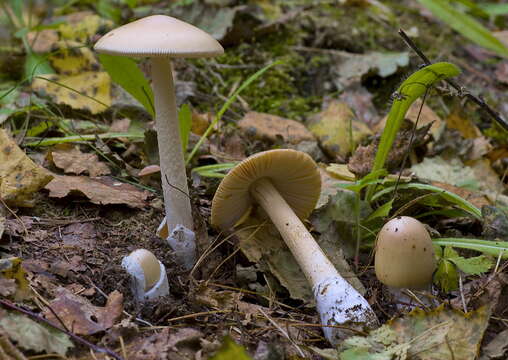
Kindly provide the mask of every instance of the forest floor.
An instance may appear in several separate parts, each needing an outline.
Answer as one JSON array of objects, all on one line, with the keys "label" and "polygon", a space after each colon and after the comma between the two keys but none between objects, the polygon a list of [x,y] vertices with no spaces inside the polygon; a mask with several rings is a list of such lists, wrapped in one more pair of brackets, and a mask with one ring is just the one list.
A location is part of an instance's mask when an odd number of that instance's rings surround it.
[{"label": "forest floor", "polygon": [[[419,1],[280,1],[276,0],[154,1],[17,1],[3,2],[0,24],[0,242],[0,359],[131,359],[359,359],[502,359],[508,349],[508,245],[508,142],[507,132],[488,114],[442,81],[412,106],[385,163],[389,173],[377,190],[379,195],[373,201],[344,188],[368,175],[398,86],[424,63],[397,34],[401,27],[432,62],[447,61],[463,70],[456,80],[500,114],[508,114],[508,60],[470,41],[436,18]],[[276,230],[265,222],[262,210],[254,209],[251,218],[227,234],[210,227],[211,200],[225,172],[202,168],[208,165],[236,163],[256,152],[285,147],[306,152],[318,163],[322,178],[321,197],[306,224],[331,260],[369,302],[383,327],[369,335],[361,332],[336,350],[325,340],[310,286]],[[92,45],[109,30],[152,13],[170,15],[203,28],[221,42],[226,53],[211,59],[174,59],[178,106],[187,104],[191,121],[187,157],[200,138],[204,139],[187,166],[199,261],[190,272],[183,269],[168,244],[155,233],[165,215],[160,172],[149,173],[158,162],[156,134],[151,113],[113,79],[125,69],[109,69]],[[437,264],[432,291],[414,293],[420,309],[409,311],[375,277],[373,254],[376,234],[387,220],[399,215],[415,216],[425,224],[432,238],[490,240],[494,250],[480,252],[440,243],[435,245]],[[136,249],[149,249],[166,266],[170,295],[145,302],[135,300],[130,276],[121,266],[122,259]],[[508,45],[507,19],[463,9]],[[279,60],[238,94],[207,138],[202,135],[225,103],[250,75]],[[404,157],[408,156],[398,192],[383,191],[394,185]],[[150,80],[148,60],[136,59],[138,68]],[[453,195],[432,192],[411,183],[430,185]],[[412,126],[420,110],[419,127],[410,145]]]}]

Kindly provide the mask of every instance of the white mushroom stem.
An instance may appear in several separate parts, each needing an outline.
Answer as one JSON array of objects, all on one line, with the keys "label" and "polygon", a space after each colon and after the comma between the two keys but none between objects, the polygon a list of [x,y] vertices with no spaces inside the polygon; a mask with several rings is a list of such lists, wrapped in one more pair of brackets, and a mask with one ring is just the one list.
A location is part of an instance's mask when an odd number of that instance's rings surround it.
[{"label": "white mushroom stem", "polygon": [[151,61],[152,71],[152,84],[154,95],[159,152],[161,172],[161,176],[168,229],[170,234],[175,229],[177,225],[181,225],[190,230],[194,229],[193,224],[186,172],[180,136],[174,85],[170,59],[163,57],[152,57]]},{"label": "white mushroom stem", "polygon": [[[263,178],[255,182],[250,189],[251,195],[266,212],[276,227],[298,263],[312,287],[316,299],[318,312],[324,325],[341,325],[350,326],[354,329],[371,327],[377,324],[377,319],[369,304],[338,272],[301,221],[277,190],[269,179]],[[343,328],[323,327],[326,338],[335,346],[340,341],[352,333]]]}]

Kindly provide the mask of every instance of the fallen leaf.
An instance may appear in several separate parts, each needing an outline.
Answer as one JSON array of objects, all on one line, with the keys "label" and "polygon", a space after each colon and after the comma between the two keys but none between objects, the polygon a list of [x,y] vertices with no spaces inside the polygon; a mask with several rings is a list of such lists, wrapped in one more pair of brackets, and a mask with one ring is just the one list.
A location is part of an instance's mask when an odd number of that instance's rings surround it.
[{"label": "fallen leaf", "polygon": [[14,300],[18,301],[30,298],[32,294],[27,278],[27,274],[22,265],[22,259],[15,257],[7,258],[0,259],[0,278],[14,280],[15,284],[15,290],[13,296]]},{"label": "fallen leaf", "polygon": [[13,313],[0,311],[0,326],[6,334],[22,348],[26,350],[32,350],[37,352],[58,353],[64,357],[69,348],[74,347],[68,336],[60,331],[34,321],[24,315]]},{"label": "fallen leaf", "polygon": [[93,153],[84,153],[76,146],[69,144],[60,144],[55,147],[55,149],[50,151],[51,159],[58,168],[63,169],[65,173],[80,175],[85,173],[93,177],[110,174],[110,170],[106,164],[102,162],[100,162],[97,155]]},{"label": "fallen leaf", "polygon": [[238,123],[239,128],[245,132],[249,136],[259,139],[267,139],[274,142],[278,140],[279,136],[286,143],[296,144],[306,140],[313,140],[314,138],[313,134],[302,124],[296,121],[269,114],[254,112],[251,111],[246,114]]},{"label": "fallen leaf", "polygon": [[93,223],[89,222],[83,223],[75,223],[71,224],[59,229],[59,235],[61,239],[65,245],[73,246],[87,250],[95,248],[97,236],[97,232],[95,227]]},{"label": "fallen leaf", "polygon": [[85,196],[93,203],[99,205],[120,204],[124,204],[134,208],[144,208],[147,204],[148,192],[140,190],[132,185],[120,182],[108,177],[91,178],[83,176],[62,176],[56,175],[55,178],[44,188],[50,191],[49,197],[62,198],[76,192]]},{"label": "fallen leaf", "polygon": [[[100,307],[94,306],[86,299],[76,295],[64,288],[57,289],[57,298],[53,300],[50,304],[52,311],[45,309],[44,314],[47,319],[57,326],[61,327],[60,320],[64,323],[66,327],[76,334],[81,335],[91,335],[105,330],[113,326],[122,314],[123,308],[123,295],[116,290],[109,294],[105,307]],[[55,316],[54,312],[58,316],[58,320]]]},{"label": "fallen leaf", "polygon": [[491,205],[491,203],[485,194],[481,193],[481,192],[455,186],[441,182],[433,181],[431,185],[438,187],[453,193],[468,201],[480,209],[486,205]]},{"label": "fallen leaf", "polygon": [[173,330],[166,327],[161,331],[148,336],[141,337],[126,347],[126,351],[129,355],[129,360],[155,360],[178,359],[194,359],[197,351],[201,350],[200,342],[203,338],[203,334],[197,330],[189,328],[177,329]]},{"label": "fallen leaf", "polygon": [[66,23],[61,24],[58,28],[60,35],[63,40],[70,40],[79,42],[83,44],[91,43],[91,38],[96,35],[101,27],[107,30],[111,28],[113,24],[112,21],[105,19],[90,11],[83,11],[79,12],[74,12],[64,17],[63,19]]},{"label": "fallen leaf", "polygon": [[7,134],[5,130],[0,129],[0,197],[8,204],[16,206],[33,206],[32,195],[45,186],[53,177],[48,171],[34,163],[17,145]]},{"label": "fallen leaf", "polygon": [[44,29],[40,31],[32,31],[27,33],[27,40],[30,45],[31,43],[31,49],[35,52],[40,54],[45,53],[52,51],[53,46],[58,42],[59,36],[57,30],[53,29]]},{"label": "fallen leaf", "polygon": [[86,71],[75,75],[69,75],[49,74],[35,78],[32,84],[34,90],[43,95],[51,96],[55,103],[68,105],[74,109],[82,110],[86,110],[93,114],[97,114],[106,110],[111,106],[111,97],[110,93],[111,85],[111,80],[108,74],[105,72]]},{"label": "fallen leaf", "polygon": [[373,96],[365,87],[360,84],[358,84],[348,87],[348,91],[345,91],[340,95],[339,100],[344,101],[349,107],[353,109],[359,120],[371,126],[379,121],[379,115],[376,108],[373,103]]},{"label": "fallen leaf", "polygon": [[336,85],[340,90],[357,83],[361,82],[363,76],[373,72],[378,74],[381,77],[385,78],[395,73],[399,67],[406,67],[409,63],[409,55],[407,52],[393,53],[386,53],[374,52],[366,54],[354,54],[343,52],[334,52],[334,57],[337,65],[333,69],[334,74],[338,77],[335,81]]},{"label": "fallen leaf", "polygon": [[508,350],[508,328],[507,330],[502,331],[495,336],[487,345],[482,348],[482,355],[480,360],[487,360],[502,359]]},{"label": "fallen leaf", "polygon": [[15,347],[11,342],[8,337],[6,333],[0,328],[0,358],[3,360],[27,360],[27,359],[20,350]]},{"label": "fallen leaf", "polygon": [[474,139],[483,136],[481,132],[468,116],[462,114],[460,110],[454,110],[446,119],[446,123],[448,128],[458,130],[462,137],[469,139]]},{"label": "fallen leaf", "polygon": [[443,305],[436,309],[428,312],[417,309],[401,318],[391,320],[386,324],[370,332],[367,337],[355,336],[346,339],[336,356],[343,360],[363,359],[368,360],[390,360],[395,358],[401,360],[417,359],[422,360],[472,360],[476,359],[482,338],[489,321],[489,312],[486,307],[464,314],[460,311],[451,309],[445,309]]},{"label": "fallen leaf", "polygon": [[347,164],[340,164],[330,163],[326,168],[327,173],[337,179],[347,181],[355,181],[356,178],[354,174],[350,171],[349,170]]},{"label": "fallen leaf", "polygon": [[61,75],[77,75],[83,72],[90,71],[95,71],[99,68],[99,64],[94,54],[90,48],[84,47],[81,43],[72,41],[63,41],[55,44],[52,54],[48,58],[54,70]]},{"label": "fallen leaf", "polygon": [[214,308],[222,310],[234,309],[242,297],[241,293],[234,291],[218,291],[211,288],[205,284],[201,284],[196,291],[194,298],[197,303],[205,306]]},{"label": "fallen leaf", "polygon": [[[329,156],[345,158],[351,151],[354,146],[358,144],[361,140],[372,133],[366,124],[358,120],[351,109],[346,103],[339,101],[333,101],[321,112],[309,118],[308,123],[309,130],[318,138],[324,150]],[[352,137],[353,145],[351,142]]]},{"label": "fallen leaf", "polygon": [[0,277],[0,295],[4,297],[9,297],[15,294],[16,290],[16,283],[15,279],[11,279]]},{"label": "fallen leaf", "polygon": [[226,336],[223,341],[222,345],[215,355],[210,358],[210,360],[250,360],[252,359],[247,353],[244,347],[237,344],[228,336]]},{"label": "fallen leaf", "polygon": [[445,183],[456,186],[483,191],[498,192],[502,192],[504,187],[495,171],[491,168],[488,160],[477,160],[472,162],[472,167],[464,165],[461,160],[457,158],[453,158],[446,160],[439,156],[431,158],[425,158],[423,162],[412,166],[411,169],[419,178]]}]

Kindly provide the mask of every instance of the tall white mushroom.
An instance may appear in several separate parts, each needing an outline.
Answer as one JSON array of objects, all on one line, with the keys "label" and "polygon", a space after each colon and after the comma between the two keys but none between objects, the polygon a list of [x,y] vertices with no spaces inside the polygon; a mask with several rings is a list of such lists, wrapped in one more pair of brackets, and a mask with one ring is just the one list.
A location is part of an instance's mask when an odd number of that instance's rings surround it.
[{"label": "tall white mushroom", "polygon": [[345,328],[323,327],[326,338],[335,346],[342,339],[351,334],[346,328],[369,328],[377,324],[377,318],[367,301],[341,276],[313,238],[300,219],[305,219],[314,208],[320,195],[321,183],[320,175],[316,163],[306,154],[295,150],[282,149],[262,152],[249,157],[236,166],[222,181],[213,199],[211,221],[214,226],[223,229],[231,228],[249,209],[255,202],[264,209],[280,233],[312,287],[322,324],[327,325],[344,325]]},{"label": "tall white mushroom", "polygon": [[[134,57],[149,57],[151,61],[151,72],[155,106],[162,183],[166,213],[166,220],[169,236],[167,240],[176,252],[177,257],[188,268],[195,260],[189,261],[189,257],[195,258],[195,247],[192,215],[183,152],[180,138],[174,85],[170,58],[183,58],[212,57],[223,53],[223,48],[215,39],[205,32],[191,25],[172,17],[161,15],[153,15],[124,25],[105,34],[94,46],[96,51],[107,54]],[[188,245],[182,246],[182,242]]]}]

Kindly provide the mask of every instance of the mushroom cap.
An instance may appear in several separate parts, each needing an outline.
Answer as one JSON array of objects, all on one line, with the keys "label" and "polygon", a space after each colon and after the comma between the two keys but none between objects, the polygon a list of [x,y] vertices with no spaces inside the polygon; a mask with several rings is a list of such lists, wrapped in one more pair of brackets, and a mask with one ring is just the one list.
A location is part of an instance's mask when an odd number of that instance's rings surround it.
[{"label": "mushroom cap", "polygon": [[421,289],[431,283],[434,270],[436,266],[436,262],[432,240],[424,225],[419,221],[411,217],[405,216],[400,216],[391,220],[384,225],[378,234],[375,255],[375,270],[377,278],[386,285],[399,288]]},{"label": "mushroom cap", "polygon": [[129,257],[137,262],[140,266],[144,274],[145,284],[145,292],[151,289],[159,280],[161,275],[160,270],[160,265],[158,260],[155,255],[151,252],[145,249],[138,249],[129,254]]},{"label": "mushroom cap", "polygon": [[194,26],[175,18],[163,15],[154,15],[140,19],[117,28],[107,33],[95,44],[94,49],[99,52],[114,55],[121,55],[135,57],[209,57],[218,55],[223,53],[224,49],[212,36],[200,29]]},{"label": "mushroom cap", "polygon": [[268,178],[300,219],[305,219],[315,207],[320,195],[321,185],[321,178],[316,164],[310,156],[302,152],[289,149],[279,149],[261,152],[251,156],[240,163],[230,171],[220,184],[213,199],[211,217],[212,226],[222,229],[227,229],[231,227],[249,211],[251,205],[254,201],[249,192],[250,186],[260,178]]}]

